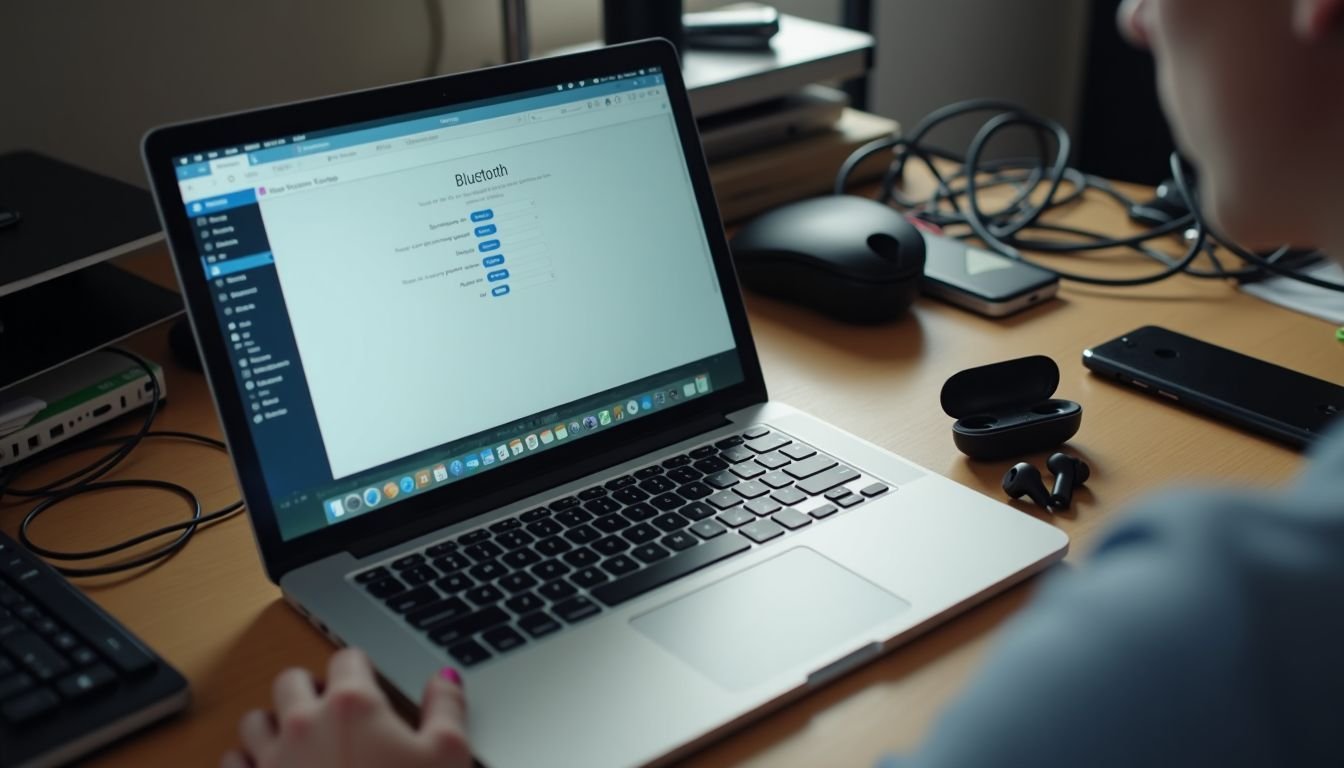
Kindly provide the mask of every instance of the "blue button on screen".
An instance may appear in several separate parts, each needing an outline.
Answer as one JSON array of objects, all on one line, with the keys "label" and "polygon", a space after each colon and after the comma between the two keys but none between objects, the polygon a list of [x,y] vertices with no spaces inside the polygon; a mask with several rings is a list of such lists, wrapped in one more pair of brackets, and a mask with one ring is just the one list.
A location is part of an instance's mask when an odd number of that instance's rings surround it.
[{"label": "blue button on screen", "polygon": [[472,222],[486,221],[493,218],[494,214],[492,209],[486,209],[478,211],[472,212],[470,216]]},{"label": "blue button on screen", "polygon": [[495,234],[498,231],[496,225],[492,224],[484,225],[475,228],[474,234],[479,237],[491,235]]},{"label": "blue button on screen", "polygon": [[493,296],[498,297],[507,295],[510,291],[509,285],[502,285],[493,288],[491,292]]},{"label": "blue button on screen", "polygon": [[485,258],[482,263],[484,267],[491,267],[498,266],[504,263],[504,255],[493,255]]},{"label": "blue button on screen", "polygon": [[487,276],[487,280],[490,282],[495,282],[509,278],[509,271],[506,269],[491,271]]},{"label": "blue button on screen", "polygon": [[479,244],[478,248],[480,252],[490,252],[499,249],[500,245],[500,240],[488,240]]}]

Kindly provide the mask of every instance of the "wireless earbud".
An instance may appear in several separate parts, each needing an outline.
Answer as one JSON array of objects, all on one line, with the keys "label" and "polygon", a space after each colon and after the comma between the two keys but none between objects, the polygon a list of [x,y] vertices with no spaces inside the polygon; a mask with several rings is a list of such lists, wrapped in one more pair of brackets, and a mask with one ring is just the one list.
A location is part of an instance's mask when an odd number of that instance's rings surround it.
[{"label": "wireless earbud", "polygon": [[1044,508],[1050,509],[1052,503],[1052,499],[1045,486],[1039,470],[1032,464],[1025,462],[1020,462],[1008,470],[1003,479],[1002,485],[1005,492],[1015,499],[1020,498],[1025,495],[1030,497],[1034,502]]},{"label": "wireless earbud", "polygon": [[1051,498],[1053,506],[1060,509],[1067,509],[1070,505],[1073,492],[1075,488],[1084,485],[1090,476],[1090,468],[1088,464],[1080,459],[1061,452],[1051,455],[1047,461],[1047,468],[1056,475]]}]

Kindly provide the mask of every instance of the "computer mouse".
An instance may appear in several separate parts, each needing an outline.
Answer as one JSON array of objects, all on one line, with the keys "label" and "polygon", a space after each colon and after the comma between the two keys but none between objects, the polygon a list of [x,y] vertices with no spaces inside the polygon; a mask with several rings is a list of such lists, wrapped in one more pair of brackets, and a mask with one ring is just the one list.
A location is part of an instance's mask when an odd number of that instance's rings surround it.
[{"label": "computer mouse", "polygon": [[729,243],[742,285],[762,294],[801,304],[840,320],[857,323],[877,323],[901,317],[918,293],[925,262],[925,244],[921,233],[895,209],[871,199],[849,195],[831,195],[788,204],[765,213],[741,227]]}]

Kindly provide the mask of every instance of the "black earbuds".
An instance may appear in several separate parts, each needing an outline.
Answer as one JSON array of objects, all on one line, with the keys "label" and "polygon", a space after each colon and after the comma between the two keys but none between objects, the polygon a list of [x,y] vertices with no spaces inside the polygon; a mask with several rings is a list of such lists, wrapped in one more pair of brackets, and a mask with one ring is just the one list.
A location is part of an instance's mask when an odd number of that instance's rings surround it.
[{"label": "black earbuds", "polygon": [[1020,462],[1008,470],[1003,479],[1003,490],[1015,499],[1027,496],[1044,509],[1063,510],[1070,506],[1074,489],[1085,484],[1090,475],[1090,468],[1086,462],[1064,453],[1054,453],[1047,461],[1047,466],[1055,475],[1053,492],[1047,490],[1040,472],[1035,466],[1027,462]]}]

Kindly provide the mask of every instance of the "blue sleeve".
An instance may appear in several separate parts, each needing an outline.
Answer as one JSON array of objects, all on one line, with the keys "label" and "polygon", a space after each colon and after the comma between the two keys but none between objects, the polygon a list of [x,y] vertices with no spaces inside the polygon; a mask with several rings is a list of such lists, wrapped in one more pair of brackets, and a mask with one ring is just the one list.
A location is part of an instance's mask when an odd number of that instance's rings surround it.
[{"label": "blue sleeve", "polygon": [[1029,608],[1007,625],[974,682],[942,716],[924,745],[912,756],[883,758],[881,768],[1069,767],[1339,765],[1344,755],[1344,532],[1344,433],[1337,432],[1295,486],[1282,492],[1179,492],[1152,499],[1109,532],[1083,567],[1050,575]]}]

